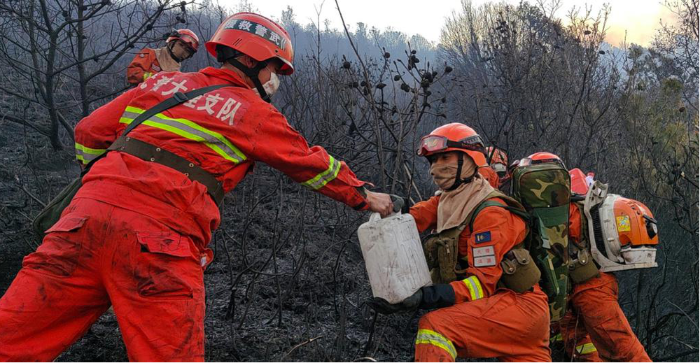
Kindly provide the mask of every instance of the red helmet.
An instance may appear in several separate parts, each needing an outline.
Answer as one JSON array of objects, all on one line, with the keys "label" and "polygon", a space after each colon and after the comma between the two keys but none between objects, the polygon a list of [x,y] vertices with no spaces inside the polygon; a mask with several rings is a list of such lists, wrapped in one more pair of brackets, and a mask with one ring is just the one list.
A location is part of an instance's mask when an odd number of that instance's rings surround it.
[{"label": "red helmet", "polygon": [[418,155],[424,156],[451,151],[459,151],[468,154],[478,167],[488,166],[484,153],[483,143],[480,137],[472,128],[460,123],[452,123],[438,127],[428,135],[421,138]]},{"label": "red helmet", "polygon": [[198,49],[199,40],[196,34],[192,31],[188,29],[179,29],[172,32],[167,39],[165,43],[169,43],[172,41],[179,40],[188,45],[192,49],[192,53],[196,53]]},{"label": "red helmet", "polygon": [[235,14],[227,18],[218,28],[206,45],[208,52],[217,58],[217,45],[222,45],[249,56],[257,61],[264,61],[274,58],[279,59],[283,64],[279,72],[280,75],[289,75],[293,73],[293,61],[294,53],[290,36],[285,29],[275,22],[258,14],[245,12]]},{"label": "red helmet", "polygon": [[518,166],[525,166],[533,164],[548,163],[553,162],[561,164],[565,168],[563,161],[556,155],[552,153],[546,152],[537,152],[520,161]]}]

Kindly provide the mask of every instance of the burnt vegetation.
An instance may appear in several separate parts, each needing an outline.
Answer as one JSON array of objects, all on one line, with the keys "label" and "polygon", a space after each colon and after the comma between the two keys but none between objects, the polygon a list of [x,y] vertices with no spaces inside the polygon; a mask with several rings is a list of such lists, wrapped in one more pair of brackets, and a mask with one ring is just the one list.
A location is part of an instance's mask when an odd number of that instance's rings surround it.
[{"label": "burnt vegetation", "polygon": [[[645,202],[660,222],[659,268],[620,273],[620,304],[652,360],[698,360],[698,0],[677,0],[665,4],[677,15],[675,24],[662,24],[650,48],[625,43],[616,48],[604,43],[607,16],[611,10],[572,9],[565,23],[554,16],[558,3],[474,6],[468,1],[444,23],[440,45],[390,30],[380,32],[361,23],[335,30],[322,23],[322,6],[314,24],[300,25],[289,8],[278,17],[297,45],[296,74],[284,78],[273,103],[310,142],[322,146],[381,191],[399,194],[414,203],[428,198],[435,191],[427,174],[428,163],[414,155],[418,139],[441,123],[460,121],[476,128],[488,144],[504,149],[513,160],[544,149],[560,155],[568,167],[594,171],[598,180],[610,183],[612,192]],[[412,360],[416,316],[376,317],[363,302],[372,297],[355,231],[368,217],[305,189],[265,165],[260,165],[224,201],[222,225],[210,243],[216,258],[204,274],[207,288],[206,360],[257,360],[341,361]],[[189,27],[205,40],[231,11],[212,1],[57,0],[9,0],[0,3],[0,134],[0,293],[4,293],[21,266],[22,257],[38,247],[29,229],[31,218],[79,172],[73,153],[72,129],[79,120],[126,89],[125,67],[139,48],[162,46],[162,35],[175,26]],[[115,317],[107,312],[59,361],[127,360]],[[203,49],[184,65],[184,71],[194,71],[216,63]],[[333,3],[326,3],[325,16],[336,16]],[[250,10],[251,5],[244,1],[237,10]],[[554,358],[564,359],[561,351],[553,350]]]}]

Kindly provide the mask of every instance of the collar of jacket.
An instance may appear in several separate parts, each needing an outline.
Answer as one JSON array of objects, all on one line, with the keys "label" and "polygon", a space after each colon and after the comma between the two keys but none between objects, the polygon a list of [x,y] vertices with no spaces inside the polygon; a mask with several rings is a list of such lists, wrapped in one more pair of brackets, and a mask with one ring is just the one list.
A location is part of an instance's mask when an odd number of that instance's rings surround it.
[{"label": "collar of jacket", "polygon": [[242,87],[249,88],[240,76],[233,71],[221,68],[207,67],[199,72],[208,76],[221,79],[229,83]]}]

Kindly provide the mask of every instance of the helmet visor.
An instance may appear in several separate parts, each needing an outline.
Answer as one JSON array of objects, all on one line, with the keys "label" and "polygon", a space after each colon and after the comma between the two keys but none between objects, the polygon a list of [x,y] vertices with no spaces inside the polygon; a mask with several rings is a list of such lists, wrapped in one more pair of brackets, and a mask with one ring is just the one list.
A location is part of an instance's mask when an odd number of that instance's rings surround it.
[{"label": "helmet visor", "polygon": [[479,136],[475,135],[458,142],[447,139],[445,136],[433,135],[427,135],[420,139],[420,144],[417,153],[420,156],[426,156],[435,153],[447,150],[449,148],[453,148],[477,151],[483,151],[481,140]]}]

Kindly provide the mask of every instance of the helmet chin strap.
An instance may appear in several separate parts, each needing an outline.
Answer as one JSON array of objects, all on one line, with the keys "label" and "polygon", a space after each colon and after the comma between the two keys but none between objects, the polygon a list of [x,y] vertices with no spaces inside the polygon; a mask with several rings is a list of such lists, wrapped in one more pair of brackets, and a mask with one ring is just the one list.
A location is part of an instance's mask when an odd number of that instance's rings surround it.
[{"label": "helmet chin strap", "polygon": [[183,59],[178,57],[173,53],[172,49],[174,46],[176,42],[176,40],[172,41],[171,41],[166,48],[167,48],[169,55],[178,63],[184,62],[183,61],[187,58]]},{"label": "helmet chin strap", "polygon": [[446,190],[446,191],[450,191],[454,190],[464,183],[464,184],[472,182],[475,176],[478,172],[478,167],[476,168],[474,173],[470,176],[466,178],[462,179],[460,179],[464,161],[463,160],[464,156],[460,155],[458,159],[458,165],[456,174],[455,179],[455,181],[451,187]]},{"label": "helmet chin strap", "polygon": [[251,79],[259,94],[263,100],[269,103],[271,99],[270,95],[268,95],[259,79],[259,72],[268,65],[266,61],[259,61],[255,67],[251,68],[246,66],[235,58],[230,58],[226,60],[226,61],[235,67],[243,72],[247,77]]},{"label": "helmet chin strap", "polygon": [[235,67],[244,73],[253,83],[261,98],[268,103],[271,101],[270,95],[268,95],[259,79],[259,72],[267,66],[267,61],[259,61],[254,68],[248,67],[236,59],[239,56],[244,54],[231,48],[219,45],[216,46],[217,61],[224,63],[228,63]]}]

